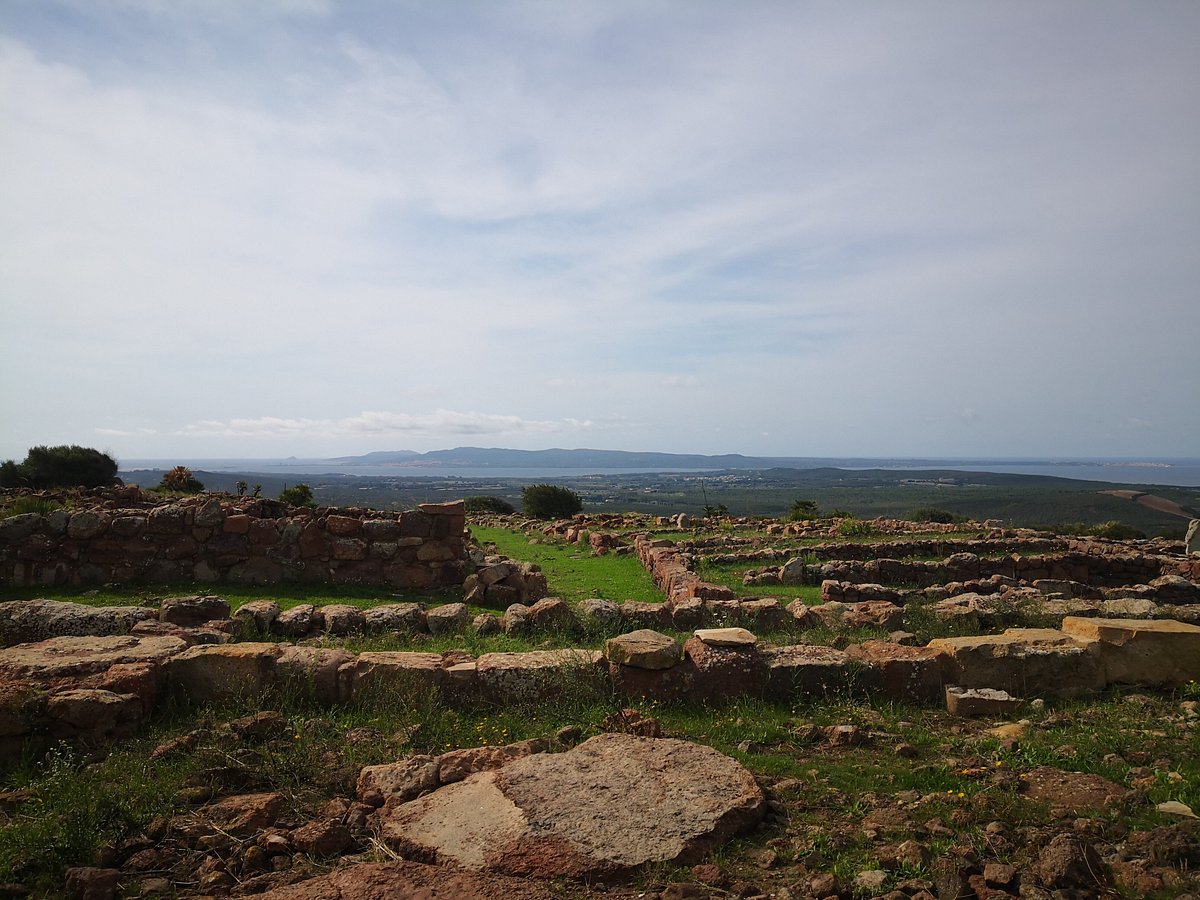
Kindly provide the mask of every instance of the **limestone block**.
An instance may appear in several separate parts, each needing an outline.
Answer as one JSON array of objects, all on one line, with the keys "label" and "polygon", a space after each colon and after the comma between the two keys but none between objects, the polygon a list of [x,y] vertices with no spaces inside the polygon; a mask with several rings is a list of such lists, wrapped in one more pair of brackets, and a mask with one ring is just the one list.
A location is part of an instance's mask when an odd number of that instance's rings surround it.
[{"label": "limestone block", "polygon": [[280,608],[277,602],[270,600],[257,600],[242,604],[233,615],[235,620],[245,622],[254,628],[264,633],[270,631],[274,623],[280,614]]},{"label": "limestone block", "polygon": [[470,615],[468,607],[463,603],[449,603],[428,610],[426,614],[426,624],[431,634],[436,635],[446,633],[464,633],[470,621]]},{"label": "limestone block", "polygon": [[1137,620],[1067,617],[1063,623],[1063,631],[1080,640],[1097,642],[1107,682],[1152,685],[1180,685],[1192,680],[1200,680],[1200,627],[1172,620]]},{"label": "limestone block", "polygon": [[141,718],[143,709],[141,699],[135,694],[120,694],[100,689],[73,689],[56,693],[48,699],[47,714],[50,718],[77,730],[103,733],[112,731],[120,725],[135,722]]},{"label": "limestone block", "polygon": [[559,650],[485,654],[478,659],[477,667],[480,689],[488,698],[503,702],[555,695],[567,687],[576,684],[592,685],[598,683],[599,673],[598,666],[603,657],[599,651],[567,649]]},{"label": "limestone block", "polygon": [[1077,640],[1064,632],[1052,629],[1008,629],[1003,634],[934,639],[927,647],[945,653],[943,676],[945,682],[971,688],[986,687],[1009,691],[1019,696],[1050,696],[1073,697],[1102,689],[1105,683],[1104,669],[1098,650],[1098,642]]},{"label": "limestone block", "polygon": [[880,692],[892,699],[912,702],[933,701],[942,696],[942,654],[935,649],[902,645],[888,641],[867,641],[846,648],[846,655],[863,667],[858,677],[863,686]]},{"label": "limestone block", "polygon": [[189,596],[168,598],[161,601],[159,617],[161,621],[188,627],[202,625],[209,621],[230,618],[230,605],[223,597],[208,595],[210,596]]},{"label": "limestone block", "polygon": [[254,695],[260,693],[274,682],[276,662],[283,652],[279,644],[269,643],[247,642],[234,644],[193,646],[167,661],[165,667],[168,684],[195,702],[203,702],[240,695]]},{"label": "limestone block", "polygon": [[360,608],[344,604],[330,604],[318,608],[314,611],[312,625],[314,629],[324,631],[329,634],[343,636],[362,632],[365,628],[365,612]]},{"label": "limestone block", "polygon": [[849,674],[849,658],[845,652],[834,648],[817,645],[798,644],[763,650],[762,656],[767,668],[767,690],[773,697],[786,698],[801,695],[821,695],[842,689],[847,685]]},{"label": "limestone block", "polygon": [[385,604],[365,610],[365,627],[369,632],[387,632],[391,631],[415,633],[427,631],[425,607],[418,603],[400,603],[396,604]]},{"label": "limestone block", "polygon": [[333,703],[346,699],[342,694],[344,683],[340,677],[340,668],[354,660],[353,655],[342,649],[286,645],[276,662],[275,671],[276,682],[282,687],[303,695],[308,694],[321,703]]},{"label": "limestone block", "polygon": [[[684,651],[695,670],[695,692],[698,697],[706,700],[729,696],[760,696],[766,691],[768,683],[768,666],[753,644],[735,644],[715,645],[709,643],[699,636],[707,629],[697,629],[697,636],[689,639],[684,646]],[[747,634],[743,629],[715,629],[714,631],[742,631]]]},{"label": "limestone block", "polygon": [[758,638],[751,632],[743,628],[726,628],[696,629],[694,633],[695,637],[709,646],[716,647],[749,648],[757,644]]},{"label": "limestone block", "polygon": [[535,602],[529,609],[529,616],[532,626],[540,630],[567,632],[577,630],[580,623],[574,611],[567,602],[559,598],[544,598]]},{"label": "limestone block", "polygon": [[952,715],[968,717],[975,716],[1001,716],[1018,711],[1023,706],[1024,701],[1002,690],[987,688],[978,688],[970,689],[959,686],[946,686],[945,691],[945,699],[948,712]]},{"label": "limestone block", "polygon": [[339,677],[342,681],[342,696],[357,698],[370,691],[398,692],[402,693],[417,688],[436,689],[445,685],[447,677],[440,654],[394,651],[362,652],[358,657],[340,668]]},{"label": "limestone block", "polygon": [[669,668],[677,664],[683,656],[682,646],[675,639],[661,633],[648,629],[642,629],[608,639],[604,645],[604,656],[611,663],[638,668],[655,670]]}]

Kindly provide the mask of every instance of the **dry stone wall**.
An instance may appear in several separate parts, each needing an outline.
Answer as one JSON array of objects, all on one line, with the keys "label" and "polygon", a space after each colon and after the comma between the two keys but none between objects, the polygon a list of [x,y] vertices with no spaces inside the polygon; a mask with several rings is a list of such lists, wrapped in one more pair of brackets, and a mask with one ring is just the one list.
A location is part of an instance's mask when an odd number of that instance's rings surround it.
[{"label": "dry stone wall", "polygon": [[297,509],[276,501],[203,495],[169,503],[145,501],[133,491],[124,499],[45,514],[29,513],[0,520],[0,581],[14,586],[122,583],[260,583],[299,582],[425,588],[461,585],[467,573],[464,503],[421,504],[416,510],[395,513],[349,509]]}]

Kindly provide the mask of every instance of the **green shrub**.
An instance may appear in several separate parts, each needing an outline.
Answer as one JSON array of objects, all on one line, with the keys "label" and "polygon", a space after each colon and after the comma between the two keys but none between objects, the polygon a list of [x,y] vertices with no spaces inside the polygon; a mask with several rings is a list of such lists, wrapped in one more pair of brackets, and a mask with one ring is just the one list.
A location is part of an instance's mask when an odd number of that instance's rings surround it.
[{"label": "green shrub", "polygon": [[293,506],[309,507],[314,505],[313,494],[311,487],[304,483],[299,483],[289,488],[285,486],[281,491],[278,497],[279,500]]},{"label": "green shrub", "polygon": [[808,499],[797,499],[792,503],[787,516],[788,521],[799,521],[811,519],[818,517],[819,513],[819,508],[816,501]]},{"label": "green shrub", "polygon": [[874,535],[876,532],[874,525],[870,522],[851,517],[842,520],[837,526],[837,530],[840,535],[848,537],[861,537]]},{"label": "green shrub", "polygon": [[532,518],[545,519],[570,517],[582,510],[582,500],[578,494],[571,490],[561,486],[545,484],[537,484],[524,487],[522,494],[522,505],[524,514]]},{"label": "green shrub", "polygon": [[500,497],[483,495],[477,495],[464,498],[466,513],[485,513],[508,514],[516,511],[512,504]]},{"label": "green shrub", "polygon": [[204,486],[186,466],[177,466],[165,473],[157,489],[190,494],[198,493],[204,490]]},{"label": "green shrub", "polygon": [[43,516],[62,508],[61,504],[55,501],[38,497],[24,496],[17,496],[0,508],[0,518],[6,518],[22,514],[35,513]]},{"label": "green shrub", "polygon": [[18,464],[11,459],[0,465],[0,487],[28,487],[38,489],[57,487],[99,487],[112,484],[116,479],[118,464],[112,457],[97,450],[76,445],[37,446],[30,449],[24,461]]},{"label": "green shrub", "polygon": [[931,507],[920,507],[911,513],[909,520],[913,522],[947,524],[965,522],[967,518],[939,508]]},{"label": "green shrub", "polygon": [[1035,530],[1052,532],[1059,535],[1076,536],[1090,536],[1115,540],[1141,539],[1146,537],[1145,533],[1131,526],[1115,520],[1111,520],[1103,523],[1094,524],[1079,522],[1034,525]]}]

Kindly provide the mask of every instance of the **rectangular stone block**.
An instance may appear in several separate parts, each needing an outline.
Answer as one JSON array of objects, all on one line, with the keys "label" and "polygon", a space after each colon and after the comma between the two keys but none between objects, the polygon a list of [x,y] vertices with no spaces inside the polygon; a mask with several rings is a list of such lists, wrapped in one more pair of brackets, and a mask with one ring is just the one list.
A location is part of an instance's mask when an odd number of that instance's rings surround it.
[{"label": "rectangular stone block", "polygon": [[491,653],[479,657],[476,668],[478,681],[482,693],[490,699],[503,702],[558,695],[568,688],[578,686],[590,687],[598,684],[601,676],[600,666],[603,656],[600,651],[566,649],[520,653]]},{"label": "rectangular stone block", "polygon": [[767,691],[772,697],[787,698],[802,695],[822,695],[847,688],[849,673],[849,657],[842,650],[818,645],[799,644],[764,650],[760,653],[767,666]]},{"label": "rectangular stone block", "polygon": [[1153,620],[1139,620],[1069,617],[1064,618],[1063,631],[1079,640],[1093,642],[1097,645],[1107,681],[1111,683],[1154,685],[1180,685],[1192,680],[1200,680],[1200,627],[1169,619]]},{"label": "rectangular stone block", "polygon": [[1080,640],[1056,629],[1008,629],[1003,634],[934,639],[927,646],[945,654],[943,678],[946,683],[971,688],[991,688],[1007,691],[1021,697],[1036,696],[1074,697],[1101,690],[1106,682],[1097,642]]},{"label": "rectangular stone block", "polygon": [[447,677],[440,654],[396,651],[364,652],[354,660],[340,667],[339,676],[342,682],[342,696],[356,698],[368,691],[406,691],[418,687],[437,689],[445,686]]}]

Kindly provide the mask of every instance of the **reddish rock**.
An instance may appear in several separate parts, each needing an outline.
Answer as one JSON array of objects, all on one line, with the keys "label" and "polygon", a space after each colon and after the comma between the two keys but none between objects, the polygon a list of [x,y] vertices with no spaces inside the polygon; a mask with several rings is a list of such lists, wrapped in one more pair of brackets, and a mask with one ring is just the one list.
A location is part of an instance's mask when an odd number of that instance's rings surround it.
[{"label": "reddish rock", "polygon": [[71,900],[112,900],[116,895],[120,873],[115,869],[91,867],[75,867],[67,870],[65,874],[65,894]]},{"label": "reddish rock", "polygon": [[289,838],[294,847],[300,851],[318,857],[330,857],[341,853],[354,844],[354,838],[349,828],[338,819],[319,819],[308,823],[290,832]]},{"label": "reddish rock", "polygon": [[388,808],[380,818],[381,839],[404,852],[476,869],[485,868],[508,874],[581,877],[623,872],[652,861],[688,863],[761,820],[766,801],[752,776],[736,762],[707,747],[682,741],[602,734],[566,752],[528,756],[495,771],[479,773],[412,802]]},{"label": "reddish rock", "polygon": [[535,753],[545,752],[549,746],[545,740],[532,739],[501,746],[483,746],[449,751],[438,757],[438,780],[444,785],[460,781],[477,772],[497,769],[519,758]]},{"label": "reddish rock", "polygon": [[161,621],[186,627],[199,626],[213,620],[229,618],[230,612],[230,605],[223,597],[211,596],[198,596],[178,597],[165,599],[161,602],[159,617]]},{"label": "reddish rock", "polygon": [[881,692],[891,699],[918,702],[928,702],[941,699],[943,686],[942,677],[942,655],[936,650],[923,647],[910,647],[890,642],[873,640],[846,647],[846,655],[863,666],[861,677],[866,686]]},{"label": "reddish rock", "polygon": [[367,863],[340,869],[303,882],[273,889],[261,895],[266,900],[402,900],[507,900],[555,900],[561,893],[539,883],[495,874],[480,875],[452,866],[423,864],[418,862],[398,861],[387,863]]},{"label": "reddish rock", "polygon": [[197,811],[196,817],[217,827],[234,836],[248,836],[261,829],[272,825],[285,808],[286,802],[282,794],[270,792],[232,796],[207,805]]},{"label": "reddish rock", "polygon": [[755,647],[738,648],[713,646],[694,636],[685,643],[684,652],[694,669],[695,695],[700,698],[711,699],[728,696],[757,696],[765,693],[768,683],[768,665]]}]

